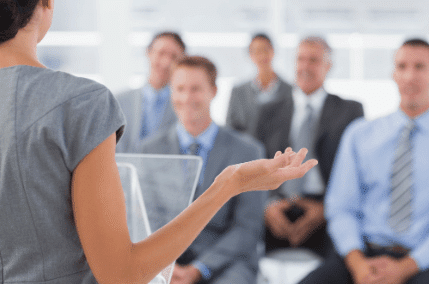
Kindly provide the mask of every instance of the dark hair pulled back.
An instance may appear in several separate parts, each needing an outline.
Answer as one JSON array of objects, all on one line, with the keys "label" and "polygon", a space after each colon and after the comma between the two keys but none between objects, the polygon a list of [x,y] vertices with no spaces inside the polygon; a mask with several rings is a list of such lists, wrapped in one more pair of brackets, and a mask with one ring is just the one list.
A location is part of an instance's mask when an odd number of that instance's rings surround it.
[{"label": "dark hair pulled back", "polygon": [[0,44],[5,42],[15,37],[19,30],[27,25],[31,18],[34,12],[36,7],[40,0],[0,0]]}]

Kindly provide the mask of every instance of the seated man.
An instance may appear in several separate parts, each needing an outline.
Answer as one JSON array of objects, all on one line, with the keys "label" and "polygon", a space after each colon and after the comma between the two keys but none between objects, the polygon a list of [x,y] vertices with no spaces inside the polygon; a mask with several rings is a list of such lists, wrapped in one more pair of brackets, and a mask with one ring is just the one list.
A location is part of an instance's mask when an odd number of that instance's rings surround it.
[{"label": "seated man", "polygon": [[291,94],[283,96],[282,100],[264,104],[261,108],[257,131],[258,139],[264,143],[269,157],[273,156],[275,152],[290,146],[297,149],[304,147],[309,150],[308,157],[315,158],[319,161],[318,165],[303,178],[295,181],[288,181],[275,191],[270,192],[270,201],[265,212],[266,234],[265,242],[267,253],[280,248],[291,247],[300,247],[307,248],[322,257],[326,257],[333,250],[331,241],[326,231],[323,203],[326,185],[329,179],[334,159],[341,136],[344,130],[351,121],[363,115],[363,108],[361,104],[355,101],[345,100],[335,95],[327,93],[324,88],[324,82],[332,64],[331,56],[332,50],[324,39],[317,37],[307,37],[302,40],[297,48],[295,85]]},{"label": "seated man", "polygon": [[[229,165],[245,162],[263,157],[265,153],[262,145],[252,138],[229,129],[217,126],[210,118],[210,103],[217,93],[216,80],[216,68],[210,61],[202,57],[188,57],[179,61],[172,71],[171,83],[172,89],[171,99],[173,107],[178,118],[178,123],[162,133],[147,140],[142,148],[144,153],[165,154],[195,154],[203,157],[203,168],[198,186],[196,191],[195,198],[201,195],[213,182],[216,176]],[[185,253],[178,259],[172,279],[172,284],[179,283],[225,283],[244,284],[255,283],[258,261],[257,244],[261,237],[263,226],[263,208],[266,198],[265,194],[260,192],[244,193],[230,200],[214,217]]]},{"label": "seated man", "polygon": [[429,189],[429,48],[429,44],[422,40],[417,39],[406,41],[396,53],[393,77],[398,87],[401,98],[399,110],[391,115],[372,121],[358,120],[347,129],[342,139],[329,186],[326,201],[326,215],[329,231],[339,255],[334,253],[322,266],[307,277],[302,283],[349,283],[366,284],[371,283],[396,284],[409,283],[429,283]]}]

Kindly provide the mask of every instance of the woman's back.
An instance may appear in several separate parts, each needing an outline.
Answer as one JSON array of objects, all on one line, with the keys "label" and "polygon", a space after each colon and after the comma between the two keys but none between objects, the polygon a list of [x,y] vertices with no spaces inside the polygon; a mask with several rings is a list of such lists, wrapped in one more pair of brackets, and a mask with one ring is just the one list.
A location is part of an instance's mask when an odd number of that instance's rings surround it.
[{"label": "woman's back", "polygon": [[117,132],[119,136],[124,124],[124,118],[116,101],[105,87],[92,81],[47,69],[22,65],[0,69],[0,206],[2,213],[0,217],[0,282],[65,283],[95,283],[84,255],[78,236],[74,222],[70,188],[72,172],[80,161],[93,149],[113,133]]}]

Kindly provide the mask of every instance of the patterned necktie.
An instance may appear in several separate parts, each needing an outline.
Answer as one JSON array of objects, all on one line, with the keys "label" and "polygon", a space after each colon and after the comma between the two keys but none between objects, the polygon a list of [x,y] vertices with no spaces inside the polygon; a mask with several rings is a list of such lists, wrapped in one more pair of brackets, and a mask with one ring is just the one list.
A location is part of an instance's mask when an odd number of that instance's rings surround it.
[{"label": "patterned necktie", "polygon": [[[316,129],[316,117],[313,109],[310,104],[307,104],[305,109],[306,113],[305,119],[302,124],[296,137],[292,137],[292,145],[296,152],[301,148],[307,148],[309,151],[306,157],[306,161],[307,160],[314,157],[313,151],[314,145],[314,140]],[[285,186],[285,190],[288,191],[286,195],[290,197],[296,195],[301,196],[303,192],[303,188],[305,181],[307,175],[302,178],[291,180],[286,182]]]},{"label": "patterned necktie", "polygon": [[410,227],[412,214],[412,189],[413,185],[412,170],[412,148],[411,137],[415,127],[414,121],[410,120],[404,128],[395,151],[395,157],[392,169],[391,182],[391,186],[392,186],[390,195],[391,203],[389,221],[389,223],[393,230],[400,233],[407,231]]},{"label": "patterned necktie", "polygon": [[192,155],[198,155],[201,147],[201,145],[196,142],[192,143],[189,147],[189,153]]}]

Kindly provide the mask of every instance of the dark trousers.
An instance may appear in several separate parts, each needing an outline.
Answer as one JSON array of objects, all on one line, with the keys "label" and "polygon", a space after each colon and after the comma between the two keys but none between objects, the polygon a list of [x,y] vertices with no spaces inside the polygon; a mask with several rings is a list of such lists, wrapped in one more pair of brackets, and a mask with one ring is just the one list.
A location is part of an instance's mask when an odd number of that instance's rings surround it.
[{"label": "dark trousers", "polygon": [[[351,275],[348,270],[342,257],[336,253],[332,253],[319,268],[314,271],[301,281],[300,284],[353,284],[353,280]],[[429,283],[429,270],[424,270],[415,276],[406,283],[408,284],[425,284]],[[373,254],[373,256],[378,255],[382,255],[380,254]]]},{"label": "dark trousers", "polygon": [[[326,227],[324,226],[313,233],[314,234],[308,238],[300,247],[309,249],[317,254],[323,258],[325,258],[329,255],[334,251],[332,242],[329,236],[326,231]],[[265,244],[266,254],[277,249],[283,248],[287,248],[291,247],[288,240],[277,239],[266,226],[265,231]]]}]

